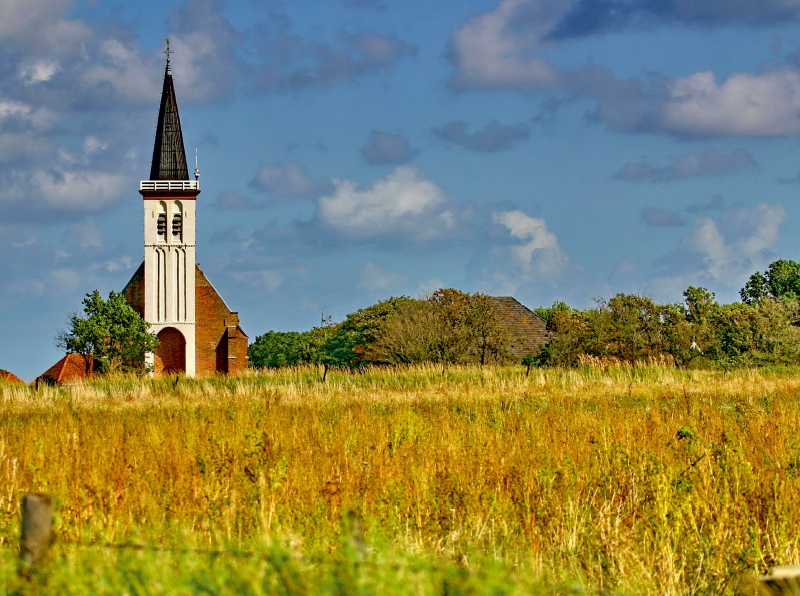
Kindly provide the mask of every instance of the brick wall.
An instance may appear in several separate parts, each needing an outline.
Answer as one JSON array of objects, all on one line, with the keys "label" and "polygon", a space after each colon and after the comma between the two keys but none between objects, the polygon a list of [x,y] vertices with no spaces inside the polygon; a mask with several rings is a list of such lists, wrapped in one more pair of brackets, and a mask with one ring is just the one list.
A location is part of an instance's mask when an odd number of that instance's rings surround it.
[{"label": "brick wall", "polygon": [[142,317],[144,317],[144,293],[145,289],[144,266],[144,261],[134,274],[122,292],[128,304]]},{"label": "brick wall", "polygon": [[[230,353],[231,343],[228,336],[229,327],[238,328],[239,322],[238,313],[231,311],[198,266],[196,272],[196,369],[198,374],[221,373],[234,372],[243,368],[237,364],[229,367],[229,356],[236,355],[236,361],[241,359],[240,355]],[[244,360],[244,367],[247,367],[246,350],[247,336],[242,332],[245,341]],[[236,347],[237,352],[241,352],[241,347]],[[238,346],[234,341],[233,346]]]},{"label": "brick wall", "polygon": [[[196,347],[196,371],[198,375],[229,372],[233,373],[247,368],[248,362],[247,358],[248,336],[240,329],[238,313],[231,311],[199,267],[196,265],[195,293]],[[144,264],[143,262],[123,291],[127,302],[142,316],[144,316],[144,295],[145,287]],[[167,368],[175,365],[172,357],[165,353],[156,357],[155,372],[163,372],[165,359],[172,363]]]}]

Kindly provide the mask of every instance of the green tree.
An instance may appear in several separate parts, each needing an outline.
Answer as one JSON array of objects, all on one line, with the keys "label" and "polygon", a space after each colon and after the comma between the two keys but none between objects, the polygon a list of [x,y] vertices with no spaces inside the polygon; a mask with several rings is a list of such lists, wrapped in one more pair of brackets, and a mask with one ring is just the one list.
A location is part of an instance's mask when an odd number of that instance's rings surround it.
[{"label": "green tree", "polygon": [[158,339],[149,330],[150,325],[127,303],[123,294],[112,291],[106,301],[96,289],[83,299],[83,316],[77,313],[70,314],[68,321],[68,328],[57,333],[55,339],[56,346],[70,353],[76,353],[83,356],[88,376],[92,360],[100,372],[110,372],[122,369],[144,370],[144,354],[154,351],[159,345]]},{"label": "green tree", "polygon": [[421,362],[434,362],[444,364],[473,361],[483,363],[502,360],[506,357],[507,335],[498,316],[496,303],[488,296],[480,293],[470,294],[453,289],[441,289],[420,300],[406,300],[392,315],[386,318],[383,328],[368,354],[369,358],[386,363],[405,364]]},{"label": "green tree", "polygon": [[336,366],[357,366],[368,363],[384,363],[371,348],[382,334],[388,319],[396,313],[406,304],[412,302],[411,298],[404,296],[390,298],[347,315],[344,321],[335,325],[326,327],[317,332],[317,336],[322,336],[318,356],[321,362]]},{"label": "green tree", "polygon": [[779,300],[800,300],[800,263],[790,260],[781,259],[771,263],[764,273],[757,272],[752,275],[740,292],[741,300],[747,304],[752,304],[760,302],[766,299]]},{"label": "green tree", "polygon": [[292,366],[309,361],[309,351],[308,346],[311,339],[311,332],[285,332],[269,331],[268,333],[258,336],[248,348],[248,353],[250,366],[254,368],[272,368],[286,366]]}]

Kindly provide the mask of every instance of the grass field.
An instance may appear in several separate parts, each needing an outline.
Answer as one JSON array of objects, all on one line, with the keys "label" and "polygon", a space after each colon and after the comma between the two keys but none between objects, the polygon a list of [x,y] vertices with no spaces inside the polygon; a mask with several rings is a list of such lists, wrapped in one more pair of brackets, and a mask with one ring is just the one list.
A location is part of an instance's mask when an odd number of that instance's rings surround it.
[{"label": "grass field", "polygon": [[[331,372],[323,385],[317,368],[300,368],[232,378],[142,380],[120,377],[36,392],[20,385],[0,385],[0,593],[55,594],[508,594],[539,593],[668,594],[729,593],[774,565],[800,562],[800,370],[681,371],[673,368],[644,366],[525,371],[521,368],[418,368],[350,374]],[[19,500],[28,491],[50,492],[57,500],[57,540],[49,562],[28,581],[16,577]]]}]

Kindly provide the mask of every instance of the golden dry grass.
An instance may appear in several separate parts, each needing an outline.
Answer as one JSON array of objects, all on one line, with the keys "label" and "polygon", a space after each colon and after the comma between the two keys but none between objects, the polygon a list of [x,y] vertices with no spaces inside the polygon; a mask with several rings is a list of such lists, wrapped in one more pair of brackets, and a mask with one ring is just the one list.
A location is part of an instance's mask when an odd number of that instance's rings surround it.
[{"label": "golden dry grass", "polygon": [[[476,590],[494,581],[510,590],[558,590],[573,584],[591,592],[683,594],[732,592],[741,578],[799,560],[800,502],[800,370],[744,370],[728,373],[642,366],[533,371],[527,378],[523,368],[417,368],[330,374],[323,385],[315,368],[300,368],[229,378],[194,380],[114,378],[36,392],[22,386],[0,385],[0,531],[8,569],[16,542],[19,498],[27,491],[51,492],[59,501],[60,561],[77,574],[93,567],[80,543],[132,543],[216,549],[280,549],[312,576],[313,563],[342,553],[342,529],[354,520],[363,528],[364,556],[377,566],[413,559],[440,569],[495,570]],[[447,581],[412,584],[394,571],[399,587],[434,593]],[[128,586],[127,593],[159,593],[151,583],[138,592]],[[309,588],[300,581],[288,594]]]}]

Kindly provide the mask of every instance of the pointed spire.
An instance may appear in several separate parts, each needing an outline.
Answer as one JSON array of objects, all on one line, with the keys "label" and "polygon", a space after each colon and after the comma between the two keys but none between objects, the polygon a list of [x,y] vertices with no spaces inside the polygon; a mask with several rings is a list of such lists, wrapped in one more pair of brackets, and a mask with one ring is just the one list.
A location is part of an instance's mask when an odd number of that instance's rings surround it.
[{"label": "pointed spire", "polygon": [[150,176],[150,180],[189,180],[188,169],[177,104],[173,83],[170,61],[169,39],[167,42],[167,60],[159,114]]}]

